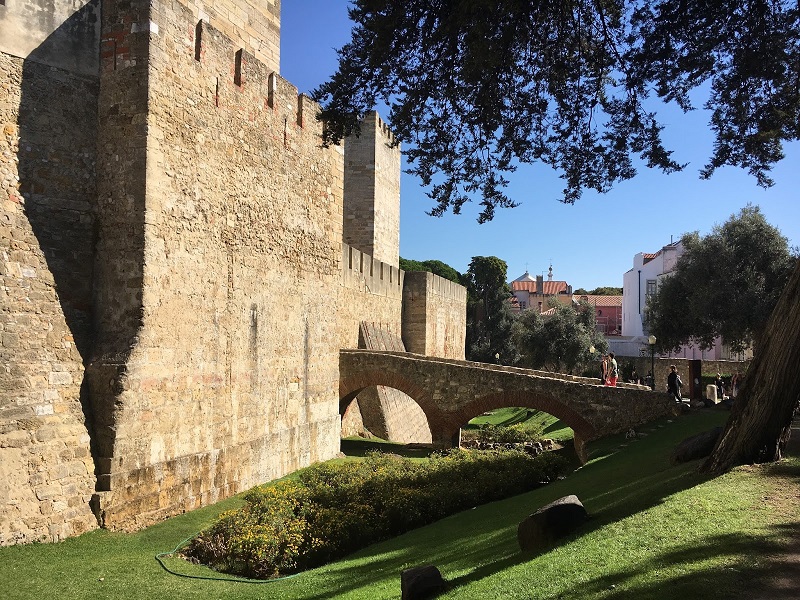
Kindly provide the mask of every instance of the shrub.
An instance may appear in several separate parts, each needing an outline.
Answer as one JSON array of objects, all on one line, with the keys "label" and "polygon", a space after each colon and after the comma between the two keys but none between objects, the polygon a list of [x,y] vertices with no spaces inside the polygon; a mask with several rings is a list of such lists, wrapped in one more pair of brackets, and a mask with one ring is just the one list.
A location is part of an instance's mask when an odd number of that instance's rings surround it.
[{"label": "shrub", "polygon": [[307,490],[291,482],[285,481],[274,485],[255,488],[245,495],[246,505],[240,509],[223,513],[212,527],[193,540],[187,550],[187,554],[220,571],[258,578],[271,578],[296,569],[298,558],[307,554],[316,541],[311,533],[304,515],[308,502]]},{"label": "shrub", "polygon": [[240,509],[223,513],[214,525],[191,542],[184,554],[217,570],[255,578],[272,578],[329,562],[370,544],[432,522],[461,510],[530,490],[557,477],[565,468],[566,460],[549,452],[533,457],[521,451],[500,451],[482,452],[457,449],[434,455],[426,461],[415,462],[394,455],[371,453],[362,461],[318,464],[302,471],[297,482],[284,481],[255,488],[245,495],[246,504]]},{"label": "shrub", "polygon": [[530,421],[527,421],[509,426],[501,425],[485,424],[473,429],[466,429],[462,430],[462,441],[470,441],[502,443],[516,443],[533,442],[541,440],[543,436],[543,430],[541,426]]}]

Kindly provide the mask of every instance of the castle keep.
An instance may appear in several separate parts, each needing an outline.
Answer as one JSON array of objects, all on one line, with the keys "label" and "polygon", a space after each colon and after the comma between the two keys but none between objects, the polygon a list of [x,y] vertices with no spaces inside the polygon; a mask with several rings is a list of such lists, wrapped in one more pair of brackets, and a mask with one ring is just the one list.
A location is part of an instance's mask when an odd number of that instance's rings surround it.
[{"label": "castle keep", "polygon": [[[465,290],[429,274],[405,274],[399,270],[399,151],[377,114],[366,117],[361,136],[338,147],[322,148],[316,104],[279,76],[280,0],[6,0],[0,4],[0,470],[0,545],[37,540],[58,540],[98,526],[129,529],[215,501],[338,453],[343,410],[339,403],[339,350],[365,344],[365,331],[380,331],[412,352],[463,359]],[[418,408],[407,397],[393,400],[387,430]]]}]

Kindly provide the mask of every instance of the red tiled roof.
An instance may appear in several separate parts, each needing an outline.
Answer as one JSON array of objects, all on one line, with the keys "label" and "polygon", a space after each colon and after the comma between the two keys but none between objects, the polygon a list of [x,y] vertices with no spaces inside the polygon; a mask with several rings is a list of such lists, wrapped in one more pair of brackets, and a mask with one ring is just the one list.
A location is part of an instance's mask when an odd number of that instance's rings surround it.
[{"label": "red tiled roof", "polygon": [[577,302],[585,298],[592,306],[612,306],[621,307],[623,298],[621,295],[573,295],[573,300]]},{"label": "red tiled roof", "polygon": [[[543,295],[556,295],[562,293],[567,293],[568,285],[566,281],[554,281],[548,280],[543,282]],[[527,291],[530,293],[537,293],[536,285],[536,281],[514,281],[511,285],[512,291]]]},{"label": "red tiled roof", "polygon": [[656,253],[643,253],[643,264],[645,264],[651,260],[655,259],[660,253],[660,252]]}]

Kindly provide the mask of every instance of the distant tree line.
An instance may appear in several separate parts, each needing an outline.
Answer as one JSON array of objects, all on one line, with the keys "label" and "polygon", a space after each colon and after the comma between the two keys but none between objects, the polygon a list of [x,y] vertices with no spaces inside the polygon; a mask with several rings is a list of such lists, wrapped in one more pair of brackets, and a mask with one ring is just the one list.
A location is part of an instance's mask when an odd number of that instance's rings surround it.
[{"label": "distant tree line", "polygon": [[593,295],[608,296],[623,295],[623,287],[598,287],[590,291],[583,288],[579,288],[573,292],[576,295]]}]

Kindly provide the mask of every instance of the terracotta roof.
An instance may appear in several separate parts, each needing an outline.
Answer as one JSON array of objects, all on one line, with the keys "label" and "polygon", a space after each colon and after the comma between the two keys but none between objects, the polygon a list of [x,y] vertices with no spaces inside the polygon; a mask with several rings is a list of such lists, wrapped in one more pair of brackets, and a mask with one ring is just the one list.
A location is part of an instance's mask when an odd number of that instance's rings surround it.
[{"label": "terracotta roof", "polygon": [[658,253],[643,253],[643,264],[645,264],[650,261],[657,257],[660,253],[661,252],[656,252]]},{"label": "terracotta roof", "polygon": [[541,312],[542,317],[543,316],[552,316],[556,314],[556,310],[555,308],[551,308],[549,309]]},{"label": "terracotta roof", "polygon": [[573,300],[577,302],[585,298],[592,306],[614,306],[621,307],[622,305],[623,296],[619,295],[573,295]]},{"label": "terracotta roof", "polygon": [[[562,293],[567,293],[569,285],[564,281],[552,281],[548,280],[543,282],[543,295],[556,295]],[[512,291],[527,291],[530,293],[537,293],[535,281],[514,281],[511,285]]]}]

